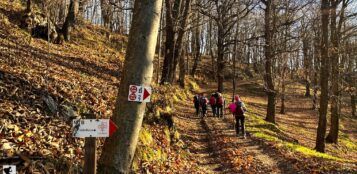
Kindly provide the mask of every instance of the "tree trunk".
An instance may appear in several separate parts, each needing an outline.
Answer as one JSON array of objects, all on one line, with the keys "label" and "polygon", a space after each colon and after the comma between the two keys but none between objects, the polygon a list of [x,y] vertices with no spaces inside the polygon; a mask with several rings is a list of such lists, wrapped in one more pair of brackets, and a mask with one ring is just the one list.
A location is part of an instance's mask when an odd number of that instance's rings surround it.
[{"label": "tree trunk", "polygon": [[319,117],[319,121],[317,130],[316,145],[315,149],[319,152],[325,152],[325,144],[326,124],[327,121],[326,118],[328,106],[328,91],[329,69],[329,57],[328,48],[329,42],[328,38],[329,34],[328,32],[329,20],[329,0],[322,0],[321,3],[321,29],[322,33],[321,44],[321,66],[320,75],[321,93],[320,102]]},{"label": "tree trunk", "polygon": [[178,31],[177,38],[175,42],[174,52],[173,65],[172,71],[170,79],[171,84],[174,83],[174,82],[176,78],[176,69],[178,62],[181,58],[180,52],[181,54],[182,50],[182,43],[185,32],[186,25],[188,16],[190,9],[191,0],[186,0],[184,6],[183,6],[184,8]]},{"label": "tree trunk", "polygon": [[[340,93],[339,80],[340,76],[339,65],[340,64],[339,59],[340,38],[342,33],[341,33],[340,29],[341,29],[337,24],[337,8],[340,3],[335,0],[332,0],[331,13],[331,40],[333,48],[331,51],[331,64],[332,68],[331,77],[332,90],[331,103],[331,121],[330,130],[328,135],[326,139],[327,142],[337,144],[338,142],[339,125],[340,109]],[[343,3],[339,18],[339,25],[343,25],[342,24],[344,20],[344,9],[348,6],[344,3]]]},{"label": "tree trunk", "polygon": [[179,75],[179,84],[183,89],[185,86],[185,76],[186,72],[185,65],[185,59],[186,49],[182,49],[182,53],[181,53],[179,66],[180,70]]},{"label": "tree trunk", "polygon": [[356,100],[356,94],[352,94],[351,97],[351,104],[352,116],[353,118],[356,117],[356,102],[357,98]]},{"label": "tree trunk", "polygon": [[286,87],[285,80],[286,76],[285,78],[286,74],[285,76],[286,70],[286,66],[288,65],[284,64],[283,66],[282,77],[281,76],[282,80],[282,84],[281,99],[281,107],[280,114],[285,114],[285,93]]},{"label": "tree trunk", "polygon": [[161,67],[160,62],[162,50],[162,39],[163,31],[162,31],[164,23],[163,25],[163,13],[164,1],[162,1],[161,11],[160,18],[160,22],[158,41],[159,46],[158,51],[158,56],[156,70],[156,80],[159,85],[160,81],[160,69]]},{"label": "tree trunk", "polygon": [[233,83],[233,89],[232,98],[232,102],[234,102],[234,100],[236,93],[236,74],[237,76],[236,69],[236,62],[238,55],[237,57],[238,53],[238,44],[237,39],[238,41],[239,28],[238,30],[239,26],[239,21],[237,21],[237,26],[234,37],[235,40],[233,48],[233,53],[232,57],[233,61],[233,81],[232,79]]},{"label": "tree trunk", "polygon": [[100,0],[101,9],[102,19],[103,17],[103,22],[105,27],[110,28],[110,24],[112,20],[113,12],[113,7],[110,3],[110,0]]},{"label": "tree trunk", "polygon": [[25,12],[28,13],[30,13],[32,10],[32,0],[27,0],[26,8]]},{"label": "tree trunk", "polygon": [[115,110],[113,116],[113,120],[118,126],[118,130],[113,136],[106,139],[101,157],[99,161],[98,173],[108,174],[115,173],[121,173],[125,174],[129,173],[137,145],[139,132],[142,124],[143,116],[145,111],[146,103],[128,102],[128,91],[129,85],[150,85],[152,80],[153,70],[153,62],[160,20],[162,0],[148,0],[144,1],[135,1],[133,19],[129,36],[128,48],[124,64],[123,74],[121,78]]},{"label": "tree trunk", "polygon": [[275,101],[276,93],[274,87],[273,77],[272,66],[272,62],[274,54],[273,51],[273,39],[274,34],[272,28],[273,24],[272,26],[273,7],[272,0],[266,0],[265,19],[265,56],[266,60],[265,67],[266,72],[265,76],[266,88],[266,92],[268,96],[268,102],[266,119],[268,122],[275,123]]},{"label": "tree trunk", "polygon": [[224,90],[224,73],[225,63],[224,56],[225,52],[224,37],[224,28],[221,22],[222,21],[217,21],[218,25],[218,30],[217,49],[217,82],[218,86],[217,91],[222,93]]},{"label": "tree trunk", "polygon": [[311,63],[309,55],[309,40],[306,38],[304,38],[303,41],[303,50],[304,62],[303,60],[304,67],[305,83],[305,95],[306,97],[310,97],[311,96],[310,89],[310,67]]},{"label": "tree trunk", "polygon": [[217,55],[218,55],[217,60],[217,78],[218,82],[217,80],[218,86],[217,91],[222,93],[224,90],[224,71],[223,73],[224,67],[224,47],[222,43],[222,45],[218,44],[217,46],[218,50]]},{"label": "tree trunk", "polygon": [[69,6],[68,14],[65,21],[63,25],[62,32],[63,36],[65,41],[70,41],[70,35],[72,28],[74,25],[76,21],[76,17],[78,13],[78,0],[71,0]]},{"label": "tree trunk", "polygon": [[78,11],[78,17],[83,18],[85,17],[83,16],[86,12],[86,8],[85,8],[88,3],[89,0],[79,0]]},{"label": "tree trunk", "polygon": [[168,83],[169,81],[170,74],[171,70],[171,64],[173,63],[174,45],[174,35],[175,35],[173,27],[172,10],[172,6],[169,0],[167,0],[165,1],[166,13],[166,24],[165,29],[166,27],[165,46],[165,52],[163,66],[162,74],[161,79],[161,84]]},{"label": "tree trunk", "polygon": [[174,64],[175,54],[175,47],[176,43],[175,36],[176,34],[174,29],[175,25],[175,21],[177,18],[178,13],[179,15],[180,0],[174,0],[174,4],[172,5],[173,0],[167,0],[165,1],[166,13],[166,30],[165,51],[165,55],[162,74],[161,80],[161,84],[168,83],[172,83],[173,81],[172,80],[174,76],[174,66],[177,66]]},{"label": "tree trunk", "polygon": [[[209,38],[209,53],[211,58],[212,70],[212,74],[216,74],[216,63],[214,55],[213,46],[213,42],[212,38],[213,32],[212,34],[213,29],[211,28],[213,28],[212,23],[213,23],[211,19],[209,22],[208,36]],[[216,76],[214,76],[214,80],[216,80]]]},{"label": "tree trunk", "polygon": [[[192,67],[191,74],[193,77],[196,73],[196,72],[200,59],[201,54],[200,53],[201,50],[200,45],[200,27],[197,25],[197,27],[196,27],[193,35],[194,49],[194,63]],[[199,15],[197,12],[197,23],[198,25],[199,21]]]},{"label": "tree trunk", "polygon": [[316,110],[317,109],[318,97],[317,95],[318,91],[318,75],[320,60],[320,54],[319,50],[320,48],[319,44],[320,40],[319,32],[316,32],[316,35],[314,39],[314,56],[313,61],[314,59],[313,78],[313,101],[312,110]]}]

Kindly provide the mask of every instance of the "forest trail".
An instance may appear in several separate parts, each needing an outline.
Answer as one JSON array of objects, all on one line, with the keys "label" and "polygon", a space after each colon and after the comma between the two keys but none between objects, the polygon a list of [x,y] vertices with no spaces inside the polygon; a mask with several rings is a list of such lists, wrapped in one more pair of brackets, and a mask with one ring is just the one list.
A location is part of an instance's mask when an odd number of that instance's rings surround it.
[{"label": "forest trail", "polygon": [[[225,119],[213,117],[210,108],[208,111],[208,116],[203,119],[196,116],[191,100],[185,103],[178,103],[175,109],[177,113],[175,119],[176,126],[187,145],[189,150],[193,155],[200,167],[200,171],[204,171],[204,173],[234,173],[239,172],[250,173],[273,173],[277,174],[284,173],[296,173],[293,167],[283,159],[279,157],[265,145],[251,138],[249,132],[246,139],[236,135],[234,130],[233,117],[227,112]],[[213,87],[205,86],[208,91],[213,91]]]},{"label": "forest trail", "polygon": [[186,104],[181,104],[176,107],[177,114],[175,118],[175,123],[177,128],[181,134],[183,139],[188,146],[190,153],[193,154],[194,159],[200,167],[200,171],[205,171],[205,173],[216,173],[220,170],[221,166],[217,161],[213,153],[212,146],[210,143],[210,140],[207,128],[205,127],[202,119],[198,117],[194,114],[194,110],[190,104],[188,100]]}]

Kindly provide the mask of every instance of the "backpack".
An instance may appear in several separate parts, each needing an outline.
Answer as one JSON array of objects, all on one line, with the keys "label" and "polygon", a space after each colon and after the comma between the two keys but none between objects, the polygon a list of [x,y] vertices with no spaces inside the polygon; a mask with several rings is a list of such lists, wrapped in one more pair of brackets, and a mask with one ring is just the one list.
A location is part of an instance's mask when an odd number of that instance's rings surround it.
[{"label": "backpack", "polygon": [[242,106],[241,102],[237,102],[236,105],[236,112],[235,112],[237,116],[244,116],[244,110]]},{"label": "backpack", "polygon": [[203,97],[200,98],[200,105],[202,106],[206,106],[207,104],[207,98],[203,96]]},{"label": "backpack", "polygon": [[219,105],[223,105],[224,101],[224,100],[223,96],[219,96],[218,99],[217,104]]},{"label": "backpack", "polygon": [[209,101],[210,105],[216,105],[216,99],[213,95],[211,96]]}]

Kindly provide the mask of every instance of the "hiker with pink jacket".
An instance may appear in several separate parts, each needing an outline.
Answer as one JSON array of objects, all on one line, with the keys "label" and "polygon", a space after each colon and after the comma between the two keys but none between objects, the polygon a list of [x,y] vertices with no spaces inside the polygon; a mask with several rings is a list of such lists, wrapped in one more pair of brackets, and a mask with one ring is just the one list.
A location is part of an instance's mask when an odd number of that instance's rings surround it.
[{"label": "hiker with pink jacket", "polygon": [[234,117],[235,117],[236,125],[235,127],[237,136],[238,136],[240,131],[239,132],[239,127],[241,127],[242,131],[242,135],[245,139],[246,136],[245,131],[245,123],[244,125],[245,120],[245,116],[244,114],[246,111],[247,110],[244,104],[241,100],[239,96],[237,94],[234,98],[235,102],[230,104],[229,106],[229,110],[233,113]]}]

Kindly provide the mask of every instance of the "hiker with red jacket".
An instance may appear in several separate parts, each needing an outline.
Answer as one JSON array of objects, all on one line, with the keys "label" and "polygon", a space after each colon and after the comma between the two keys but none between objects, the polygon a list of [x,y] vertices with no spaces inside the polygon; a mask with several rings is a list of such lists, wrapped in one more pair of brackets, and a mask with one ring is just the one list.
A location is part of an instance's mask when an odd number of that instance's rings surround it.
[{"label": "hiker with red jacket", "polygon": [[223,118],[224,114],[223,116],[224,101],[225,103],[223,95],[221,93],[217,92],[216,93],[216,105],[217,109],[216,113],[218,117],[222,117]]},{"label": "hiker with red jacket", "polygon": [[215,109],[217,109],[216,102],[217,100],[214,93],[212,93],[210,99],[209,98],[209,103],[212,109],[213,116],[214,118],[217,114],[217,110]]},{"label": "hiker with red jacket", "polygon": [[235,125],[237,136],[239,135],[239,128],[240,126],[242,130],[242,134],[245,139],[246,134],[245,133],[245,123],[244,125],[245,120],[245,116],[244,114],[246,110],[246,108],[244,104],[241,100],[239,96],[237,94],[235,97],[235,106],[236,106],[234,114],[236,122],[236,127]]}]

